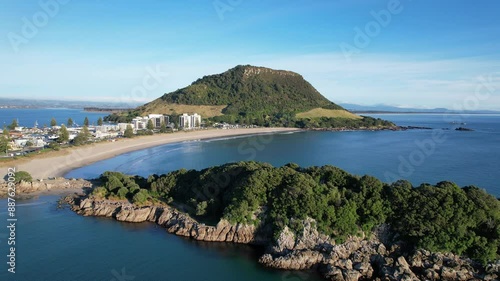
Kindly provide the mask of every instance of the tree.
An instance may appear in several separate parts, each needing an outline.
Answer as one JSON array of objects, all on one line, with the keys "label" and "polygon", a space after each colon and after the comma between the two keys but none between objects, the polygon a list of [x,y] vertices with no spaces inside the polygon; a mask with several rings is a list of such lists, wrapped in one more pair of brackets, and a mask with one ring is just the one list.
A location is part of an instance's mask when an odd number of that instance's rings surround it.
[{"label": "tree", "polygon": [[28,182],[32,182],[32,177],[29,172],[23,171],[19,171],[15,172],[15,183],[20,183],[22,181]]},{"label": "tree", "polygon": [[91,194],[95,197],[101,199],[106,198],[107,194],[108,196],[108,191],[105,187],[99,186],[93,190]]},{"label": "tree", "polygon": [[57,125],[57,122],[55,118],[52,118],[50,122],[50,126],[54,127],[55,126]]},{"label": "tree", "polygon": [[60,131],[59,130],[59,135],[58,142],[61,143],[67,142],[69,139],[69,133],[65,125],[62,125]]},{"label": "tree", "polygon": [[60,149],[60,145],[56,142],[53,142],[49,143],[48,147],[51,149],[53,149],[55,151],[59,151]]},{"label": "tree", "polygon": [[30,147],[34,145],[32,141],[27,141],[25,145],[25,147]]},{"label": "tree", "polygon": [[154,127],[153,123],[151,119],[149,119],[147,125],[147,129],[149,130],[153,130],[154,128]]},{"label": "tree", "polygon": [[196,207],[196,215],[198,216],[202,216],[206,214],[207,210],[207,205],[208,207],[207,201],[201,201],[203,202],[199,202]]},{"label": "tree", "polygon": [[82,130],[74,139],[72,144],[79,145],[87,143],[90,137],[90,134],[88,130],[87,126],[84,126]]},{"label": "tree", "polygon": [[0,152],[1,152],[3,153],[4,151],[6,154],[9,147],[9,142],[7,138],[3,136],[0,136]]},{"label": "tree", "polygon": [[89,126],[89,121],[88,117],[85,117],[84,122],[84,126],[88,126],[87,127]]},{"label": "tree", "polygon": [[72,119],[73,118],[68,118],[67,125],[68,127],[72,127],[74,123]]},{"label": "tree", "polygon": [[167,131],[166,125],[165,122],[161,122],[160,131],[160,133],[166,133]]},{"label": "tree", "polygon": [[137,204],[141,204],[145,203],[148,199],[149,198],[149,194],[147,190],[145,189],[140,189],[133,197],[133,202]]},{"label": "tree", "polygon": [[18,124],[17,119],[13,119],[12,123],[7,127],[11,130],[14,130],[17,126],[18,128]]},{"label": "tree", "polygon": [[9,132],[6,127],[5,129],[4,127],[3,132],[3,136],[7,139],[11,138],[10,137]]},{"label": "tree", "polygon": [[132,138],[134,136],[133,129],[131,125],[127,125],[127,127],[125,131],[124,132],[124,137],[128,138]]},{"label": "tree", "polygon": [[102,117],[99,117],[97,121],[98,126],[102,126],[103,125],[103,121]]}]

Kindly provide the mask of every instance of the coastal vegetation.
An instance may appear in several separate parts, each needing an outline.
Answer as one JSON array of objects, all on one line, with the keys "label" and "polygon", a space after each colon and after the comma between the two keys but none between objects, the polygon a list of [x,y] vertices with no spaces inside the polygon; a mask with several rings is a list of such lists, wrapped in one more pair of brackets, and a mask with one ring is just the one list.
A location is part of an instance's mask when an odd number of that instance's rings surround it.
[{"label": "coastal vegetation", "polygon": [[298,234],[304,226],[304,221],[308,218],[314,219],[317,230],[339,241],[344,241],[349,235],[360,236],[383,224],[389,225],[392,230],[412,248],[466,255],[483,263],[500,258],[500,201],[476,186],[459,187],[452,182],[441,182],[435,185],[424,184],[414,187],[409,181],[398,181],[389,185],[371,176],[356,176],[332,166],[302,168],[295,164],[288,164],[282,167],[274,167],[269,164],[254,162],[239,162],[212,167],[199,171],[182,169],[162,175],[152,175],[147,178],[126,175],[115,172],[105,172],[100,178],[102,185],[93,190],[91,197],[129,201],[140,206],[150,204],[165,203],[187,213],[201,222],[210,223],[225,219],[230,222],[257,226],[271,225],[275,237],[286,227]]},{"label": "coastal vegetation", "polygon": [[31,182],[33,181],[32,177],[30,173],[26,171],[17,171],[16,173],[15,171],[14,178],[15,180],[13,181],[17,184],[20,183],[22,181],[27,182]]}]

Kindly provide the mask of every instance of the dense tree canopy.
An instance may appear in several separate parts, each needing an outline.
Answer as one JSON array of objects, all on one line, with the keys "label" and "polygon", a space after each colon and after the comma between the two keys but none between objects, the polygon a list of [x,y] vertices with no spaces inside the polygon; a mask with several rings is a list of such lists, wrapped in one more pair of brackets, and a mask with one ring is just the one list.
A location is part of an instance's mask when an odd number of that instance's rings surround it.
[{"label": "dense tree canopy", "polygon": [[300,231],[305,218],[315,219],[319,231],[341,241],[348,235],[355,235],[366,232],[383,223],[389,224],[396,233],[416,248],[464,254],[483,262],[498,258],[500,253],[500,201],[474,186],[461,188],[450,182],[442,182],[434,186],[425,184],[415,188],[408,181],[399,181],[390,185],[370,176],[355,176],[332,166],[302,168],[294,164],[289,164],[282,167],[273,167],[269,164],[253,162],[240,162],[213,167],[199,171],[183,169],[159,176],[153,174],[147,179],[128,176],[113,172],[105,172],[101,178],[105,186],[94,190],[94,196],[128,199],[139,204],[157,201],[168,203],[203,221],[217,221],[223,217],[233,223],[255,224],[264,223],[273,225],[275,235],[286,226],[295,231]]}]

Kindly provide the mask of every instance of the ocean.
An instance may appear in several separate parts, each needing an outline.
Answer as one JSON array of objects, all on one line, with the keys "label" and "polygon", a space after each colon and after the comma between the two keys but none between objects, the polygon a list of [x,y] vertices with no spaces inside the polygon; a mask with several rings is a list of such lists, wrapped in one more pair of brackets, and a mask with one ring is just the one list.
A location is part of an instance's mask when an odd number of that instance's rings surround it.
[{"label": "ocean", "polygon": [[52,118],[55,118],[58,125],[67,124],[68,118],[72,118],[75,124],[83,125],[85,117],[88,117],[90,124],[97,124],[98,117],[103,117],[110,114],[99,112],[86,112],[81,109],[53,108],[55,109],[41,108],[39,109],[0,109],[0,124],[2,127],[10,125],[14,119],[17,119],[20,126],[29,127],[33,127],[36,121],[39,128],[43,128],[44,125],[49,126]]},{"label": "ocean", "polygon": [[[129,153],[72,171],[65,176],[79,178],[95,178],[108,169],[125,173],[146,176],[154,173],[161,174],[182,168],[191,169],[201,169],[230,162],[254,160],[266,162],[279,166],[292,162],[303,166],[334,165],[354,174],[361,175],[367,174],[375,176],[388,183],[399,179],[406,179],[417,185],[424,183],[435,183],[446,180],[455,182],[461,186],[475,185],[485,189],[496,196],[500,196],[500,187],[498,183],[500,166],[500,115],[472,115],[447,117],[442,115],[394,115],[372,115],[390,120],[401,126],[419,126],[433,128],[429,130],[388,131],[318,132],[312,131],[216,140],[195,141],[161,146]],[[455,131],[460,125],[475,131]],[[461,117],[462,122],[446,120],[449,118],[457,120]]]},{"label": "ocean", "polygon": [[[229,162],[246,160],[265,161],[277,166],[292,162],[305,166],[331,164],[358,175],[369,174],[388,182],[400,178],[409,180],[415,185],[425,182],[434,184],[443,180],[454,181],[461,186],[476,185],[500,197],[499,171],[500,165],[500,115],[456,115],[452,116],[419,114],[372,115],[406,126],[426,126],[433,130],[328,132],[304,132],[187,142],[162,146],[129,153],[68,172],[66,176],[92,178],[107,170],[112,170],[146,176],[152,173],[162,174],[179,168],[200,169]],[[15,276],[7,273],[6,227],[0,227],[0,244],[2,248],[3,269],[0,273],[0,280],[218,280],[321,280],[314,274],[271,270],[261,267],[256,261],[262,249],[247,246],[221,243],[202,243],[168,234],[165,230],[150,223],[135,224],[118,222],[111,219],[79,216],[67,209],[57,209],[57,196],[42,196],[37,199],[18,202],[17,209],[18,220],[16,229],[17,263]],[[0,219],[6,226],[7,204],[6,200],[0,200]],[[469,128],[475,131],[455,131],[460,126]]]}]

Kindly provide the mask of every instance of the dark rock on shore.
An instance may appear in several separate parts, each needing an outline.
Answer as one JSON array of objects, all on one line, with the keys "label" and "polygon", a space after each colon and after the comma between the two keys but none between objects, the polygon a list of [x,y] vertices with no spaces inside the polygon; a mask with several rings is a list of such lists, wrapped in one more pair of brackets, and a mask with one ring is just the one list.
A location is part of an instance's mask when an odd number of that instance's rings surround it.
[{"label": "dark rock on shore", "polygon": [[433,128],[428,127],[414,126],[400,126],[400,129],[403,130],[432,130]]},{"label": "dark rock on shore", "polygon": [[348,237],[344,243],[338,245],[329,237],[318,232],[312,219],[302,220],[303,228],[300,234],[295,234],[286,226],[275,240],[271,237],[272,230],[266,225],[256,226],[252,225],[232,224],[225,220],[221,220],[214,226],[208,226],[167,205],[137,206],[126,201],[101,200],[84,197],[74,196],[66,198],[76,213],[86,216],[97,216],[112,217],[119,221],[134,222],[153,222],[163,227],[170,233],[202,241],[211,241],[241,243],[267,246],[266,254],[259,258],[259,263],[272,268],[290,270],[317,269],[327,280],[344,281],[367,280],[498,280],[500,276],[500,261],[484,267],[468,259],[452,254],[433,253],[423,250],[407,252],[405,245],[397,240],[393,240],[394,234],[387,225],[382,225],[367,237]]},{"label": "dark rock on shore", "polygon": [[255,226],[251,225],[231,225],[227,220],[222,220],[215,226],[208,226],[195,220],[188,215],[166,205],[150,206],[139,207],[124,201],[102,200],[97,200],[86,198],[80,201],[76,199],[72,209],[79,214],[86,216],[95,216],[112,217],[119,221],[132,222],[153,222],[166,228],[167,232],[177,235],[192,238],[196,240],[205,241],[229,242],[251,244],[266,244],[269,238],[264,235],[259,235]]},{"label": "dark rock on shore", "polygon": [[455,129],[457,131],[473,131],[475,130],[463,127],[460,127]]}]

